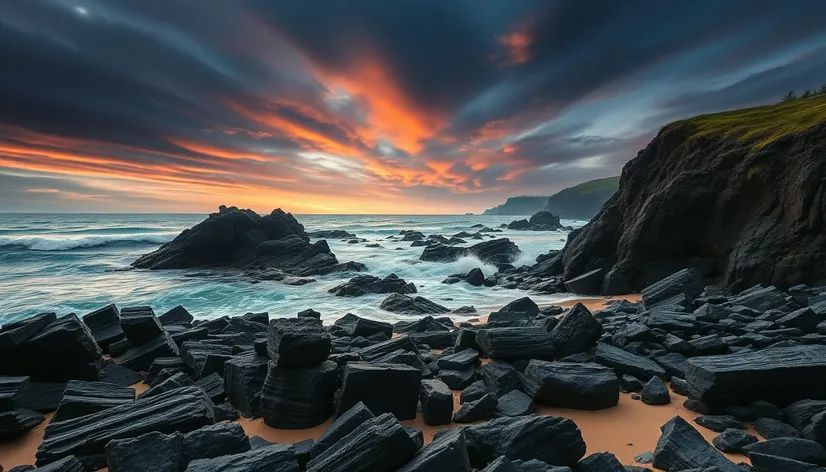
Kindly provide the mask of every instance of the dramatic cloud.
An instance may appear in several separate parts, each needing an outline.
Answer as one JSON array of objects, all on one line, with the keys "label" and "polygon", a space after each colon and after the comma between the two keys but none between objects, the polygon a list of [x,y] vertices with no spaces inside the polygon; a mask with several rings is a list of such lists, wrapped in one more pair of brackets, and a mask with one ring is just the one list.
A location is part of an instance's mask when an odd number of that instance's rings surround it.
[{"label": "dramatic cloud", "polygon": [[789,6],[770,0],[699,2],[624,1],[556,2],[541,0],[366,0],[362,1],[180,0],[29,0],[0,2],[0,211],[209,211],[222,202],[266,211],[279,206],[294,212],[427,213],[478,211],[514,194],[548,194],[585,180],[613,175],[667,122],[695,114],[773,102],[789,90],[813,87],[826,80],[826,33],[821,26],[826,4],[818,0],[800,0]]}]

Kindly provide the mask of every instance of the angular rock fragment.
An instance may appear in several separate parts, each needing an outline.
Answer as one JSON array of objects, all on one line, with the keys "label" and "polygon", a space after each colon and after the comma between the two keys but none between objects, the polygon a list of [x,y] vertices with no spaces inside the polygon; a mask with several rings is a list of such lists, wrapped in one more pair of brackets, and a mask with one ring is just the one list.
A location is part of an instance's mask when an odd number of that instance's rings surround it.
[{"label": "angular rock fragment", "polygon": [[530,415],[534,411],[533,404],[533,398],[521,391],[517,390],[513,390],[499,397],[495,414],[497,416],[505,416],[509,417]]},{"label": "angular rock fragment", "polygon": [[694,419],[695,423],[718,433],[730,428],[744,429],[742,423],[732,416],[726,415],[701,415]]},{"label": "angular rock fragment", "polygon": [[414,342],[406,335],[402,335],[367,347],[362,349],[361,354],[361,358],[366,361],[374,362],[383,357],[398,350],[402,350],[407,352],[418,353],[418,349]]},{"label": "angular rock fragment", "polygon": [[328,292],[338,296],[356,297],[372,293],[393,293],[408,294],[417,292],[416,286],[412,282],[408,283],[403,279],[399,278],[396,274],[391,274],[383,279],[370,275],[360,275],[352,278],[347,282],[332,288]]},{"label": "angular rock fragment", "polygon": [[644,288],[641,293],[643,303],[647,306],[652,306],[672,296],[684,293],[691,297],[696,298],[703,292],[704,284],[703,277],[696,270],[690,269],[683,269]]},{"label": "angular rock fragment", "polygon": [[134,347],[142,344],[151,340],[164,331],[152,308],[148,306],[137,306],[135,307],[124,307],[121,311],[121,327],[126,338]]},{"label": "angular rock fragment", "polygon": [[577,465],[577,472],[626,472],[625,468],[619,460],[612,453],[606,452],[602,452],[589,455],[581,460]]},{"label": "angular rock fragment", "polygon": [[363,318],[349,313],[343,317],[335,321],[334,326],[338,326],[342,328],[347,335],[351,337],[356,337],[360,336],[367,337],[377,333],[384,333],[388,338],[392,336],[394,326],[388,323]]},{"label": "angular rock fragment", "polygon": [[139,373],[117,364],[105,366],[101,372],[100,379],[102,382],[124,386],[130,386],[143,380],[143,376]]},{"label": "angular rock fragment", "polygon": [[56,313],[42,313],[32,317],[16,322],[4,324],[0,327],[0,352],[9,351],[19,346],[56,320]]},{"label": "angular rock fragment", "polygon": [[630,374],[645,382],[656,376],[661,378],[665,378],[665,370],[657,363],[647,358],[637,355],[616,347],[601,342],[597,344],[595,356],[595,361],[599,364],[612,368],[619,374]]},{"label": "angular rock fragment", "polygon": [[486,394],[490,393],[490,390],[482,380],[479,380],[470,385],[469,387],[463,390],[460,396],[460,403],[477,400]]},{"label": "angular rock fragment", "polygon": [[446,384],[452,390],[463,390],[475,381],[476,371],[475,367],[467,367],[462,370],[446,369],[440,369],[438,376],[440,380]]},{"label": "angular rock fragment", "polygon": [[221,456],[245,452],[251,449],[249,440],[241,425],[230,423],[220,423],[209,425],[183,434],[181,452],[181,463],[185,465],[196,459],[209,459]]},{"label": "angular rock fragment", "polygon": [[183,306],[179,305],[157,317],[163,326],[172,325],[179,325],[189,327],[191,327],[194,318]]},{"label": "angular rock fragment", "polygon": [[472,349],[465,349],[450,355],[439,358],[437,364],[440,369],[456,369],[461,370],[470,367],[475,367],[479,365],[479,353]]},{"label": "angular rock fragment", "polygon": [[591,410],[596,410],[615,406],[619,400],[619,380],[611,369],[592,363],[586,364],[559,362],[551,362],[531,360],[522,375],[522,383],[526,392],[540,404],[568,408]]},{"label": "angular rock fragment", "polygon": [[280,367],[273,362],[269,363],[267,376],[261,391],[259,408],[266,424],[274,428],[287,429],[305,429],[319,425],[334,413],[334,396],[337,386],[338,368],[334,361],[327,361],[314,367],[290,369]]},{"label": "angular rock fragment", "polygon": [[725,453],[743,453],[743,448],[751,444],[758,442],[758,438],[739,429],[733,428],[728,428],[712,440],[714,447]]},{"label": "angular rock fragment", "polygon": [[338,416],[332,424],[319,438],[310,449],[310,456],[315,457],[325,451],[331,446],[355,430],[360,425],[366,421],[375,417],[371,411],[361,402],[359,402],[344,413]]},{"label": "angular rock fragment", "polygon": [[594,347],[602,334],[602,327],[598,321],[594,319],[589,310],[582,303],[578,303],[565,313],[559,323],[551,330],[550,334],[555,356],[559,358],[586,351]]},{"label": "angular rock fragment", "polygon": [[228,399],[238,410],[240,414],[246,417],[257,417],[260,413],[259,407],[260,395],[268,372],[269,357],[261,356],[254,352],[248,352],[234,356],[224,363],[224,386]]},{"label": "angular rock fragment", "polygon": [[29,377],[25,376],[7,377],[0,376],[0,412],[14,409],[17,407],[18,401],[24,390],[28,385],[29,381]]},{"label": "angular rock fragment", "polygon": [[241,453],[226,455],[210,459],[199,459],[189,463],[186,472],[298,472],[299,468],[294,447],[288,444],[274,444]]},{"label": "angular rock fragment", "polygon": [[820,412],[812,418],[810,423],[804,428],[803,433],[804,437],[817,442],[826,447],[826,412]]},{"label": "angular rock fragment", "polygon": [[450,424],[453,414],[453,396],[449,388],[444,382],[434,379],[426,379],[421,382],[419,398],[421,403],[424,423],[431,426]]},{"label": "angular rock fragment", "polygon": [[489,391],[497,398],[513,390],[521,388],[521,379],[518,371],[510,363],[503,361],[495,360],[481,367],[483,380]]},{"label": "angular rock fragment", "polygon": [[138,346],[132,346],[125,352],[119,360],[119,364],[127,368],[137,371],[143,371],[148,369],[156,358],[163,357],[173,357],[179,355],[179,349],[168,333],[162,332],[150,340]]},{"label": "angular rock fragment", "polygon": [[330,336],[323,328],[320,322],[310,318],[278,318],[270,321],[267,348],[271,359],[280,367],[286,368],[309,367],[325,362],[330,353],[331,345]]},{"label": "angular rock fragment", "polygon": [[101,382],[69,381],[62,399],[53,417],[52,422],[63,421],[94,413],[135,401],[135,389],[124,387],[118,385]]},{"label": "angular rock fragment", "polygon": [[453,415],[453,422],[458,423],[469,423],[489,419],[493,417],[496,412],[498,401],[493,395],[488,394],[477,400],[463,403],[459,410]]},{"label": "angular rock fragment", "polygon": [[457,430],[441,436],[420,450],[408,463],[397,470],[397,472],[441,472],[445,471],[458,472],[470,472],[471,468],[469,460],[463,431]]},{"label": "angular rock fragment", "polygon": [[[85,470],[83,465],[76,456],[71,455],[41,467],[35,468],[39,472],[82,472]],[[12,468],[10,472],[15,471]]]},{"label": "angular rock fragment", "polygon": [[336,399],[336,416],[339,416],[359,402],[363,402],[374,414],[392,413],[398,418],[402,420],[415,418],[421,379],[421,370],[405,365],[355,362],[346,364],[343,376],[343,383]]},{"label": "angular rock fragment", "polygon": [[800,400],[789,405],[782,410],[783,415],[788,423],[800,431],[803,431],[809,424],[814,416],[826,410],[826,400]]},{"label": "angular rock fragment", "polygon": [[476,342],[484,353],[489,357],[502,360],[533,359],[552,360],[554,356],[553,340],[548,332],[542,327],[525,327],[523,328],[491,328],[478,331],[476,337]]},{"label": "angular rock fragment", "polygon": [[85,315],[82,319],[84,323],[90,330],[94,338],[98,345],[104,353],[108,352],[110,343],[123,339],[124,335],[120,323],[120,312],[115,304],[111,304]]},{"label": "angular rock fragment", "polygon": [[662,434],[658,441],[654,454],[653,465],[656,469],[669,470],[701,469],[709,467],[716,467],[722,472],[737,472],[741,470],[713,447],[707,443],[701,434],[681,417],[676,416],[661,427]]},{"label": "angular rock fragment", "polygon": [[816,465],[798,461],[791,459],[775,456],[757,453],[749,454],[749,458],[754,469],[758,472],[823,472],[823,468]]},{"label": "angular rock fragment", "polygon": [[213,343],[208,340],[203,341],[188,341],[183,344],[180,349],[180,355],[185,364],[194,372],[196,378],[204,377],[215,372],[223,373],[224,367],[224,363],[232,357],[233,353],[233,347]]},{"label": "angular rock fragment", "polygon": [[662,379],[658,377],[652,377],[645,385],[641,392],[641,400],[648,405],[665,405],[670,403],[671,401],[670,395],[666,386]]},{"label": "angular rock fragment", "polygon": [[172,392],[168,392],[149,398],[114,407],[103,411],[68,421],[49,424],[46,428],[44,438],[36,454],[38,466],[53,462],[69,454],[75,454],[87,469],[102,467],[106,464],[104,447],[111,439],[122,439],[140,436],[149,430],[167,434],[177,431],[188,432],[214,422],[213,404],[199,387],[188,387]]},{"label": "angular rock fragment", "polygon": [[756,432],[766,439],[787,438],[802,438],[802,433],[792,426],[788,424],[778,420],[770,418],[758,418],[754,421],[753,426]]},{"label": "angular rock fragment", "polygon": [[826,465],[826,450],[822,445],[815,441],[799,438],[778,438],[751,444],[743,448],[744,452],[749,455],[755,453],[782,457],[808,463],[821,465]]},{"label": "angular rock fragment", "polygon": [[151,388],[138,395],[138,399],[144,399],[156,396],[181,388],[194,386],[194,381],[189,376],[182,372],[176,374]]},{"label": "angular rock fragment", "polygon": [[731,404],[744,404],[757,400],[764,400],[784,404],[799,400],[813,398],[826,398],[826,382],[810,382],[811,378],[823,378],[826,374],[826,346],[816,345],[799,346],[767,349],[759,351],[713,356],[695,357],[687,361],[685,378],[694,397],[710,403]]},{"label": "angular rock fragment", "polygon": [[3,412],[0,412],[0,440],[8,440],[18,438],[44,421],[45,417],[36,411],[23,409],[17,409]]},{"label": "angular rock fragment", "polygon": [[105,449],[109,472],[140,472],[150,470],[154,472],[179,472],[182,468],[181,457],[182,435],[177,432],[167,435],[157,432],[150,432],[137,437],[125,439],[113,439],[106,444]]},{"label": "angular rock fragment", "polygon": [[391,413],[386,413],[366,421],[324,451],[313,457],[308,464],[308,472],[343,472],[359,470],[368,470],[378,472],[389,472],[394,471],[409,461],[417,451],[417,447],[401,423]]},{"label": "angular rock fragment", "polygon": [[412,297],[397,293],[389,295],[381,304],[379,308],[393,313],[406,314],[417,314],[424,315],[428,314],[449,313],[450,309],[429,300],[420,296]]},{"label": "angular rock fragment", "polygon": [[226,397],[226,392],[224,388],[224,379],[217,373],[212,373],[194,382],[195,385],[203,389],[209,398],[216,404],[222,403]]},{"label": "angular rock fragment", "polygon": [[29,382],[25,387],[22,394],[16,402],[17,408],[33,410],[42,413],[52,412],[56,410],[63,396],[67,383],[65,382]]}]

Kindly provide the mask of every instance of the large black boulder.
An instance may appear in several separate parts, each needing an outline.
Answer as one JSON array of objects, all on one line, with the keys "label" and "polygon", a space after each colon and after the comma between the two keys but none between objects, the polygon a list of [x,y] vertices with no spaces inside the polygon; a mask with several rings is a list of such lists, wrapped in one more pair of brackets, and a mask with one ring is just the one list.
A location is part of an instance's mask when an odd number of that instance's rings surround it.
[{"label": "large black boulder", "polygon": [[565,313],[559,323],[551,330],[550,335],[554,349],[554,353],[557,358],[562,358],[574,354],[587,351],[594,347],[601,336],[603,331],[601,324],[594,318],[589,310],[582,303],[578,303]]},{"label": "large black boulder", "polygon": [[658,469],[669,470],[702,469],[709,467],[716,467],[722,472],[738,472],[742,470],[708,443],[699,432],[681,417],[676,416],[661,427],[662,434],[658,441],[653,458],[653,466]]},{"label": "large black boulder", "polygon": [[351,337],[368,337],[380,333],[384,334],[388,338],[392,337],[394,327],[389,323],[372,320],[348,313],[334,322],[334,326],[340,327],[345,334]]},{"label": "large black boulder", "polygon": [[595,354],[595,362],[613,369],[620,375],[625,374],[629,374],[634,376],[641,380],[646,382],[655,376],[662,378],[666,377],[665,370],[657,363],[647,358],[629,352],[603,342],[598,342]]},{"label": "large black boulder", "polygon": [[558,407],[591,410],[608,408],[616,405],[619,400],[619,381],[616,375],[611,369],[592,363],[549,362],[536,360],[531,360],[522,375],[522,381],[526,392],[534,398],[537,403]]},{"label": "large black boulder", "polygon": [[394,313],[424,315],[428,314],[449,313],[450,309],[429,300],[420,296],[412,297],[398,293],[393,293],[383,300],[380,306],[381,309]]},{"label": "large black boulder", "polygon": [[120,311],[116,305],[110,304],[83,316],[82,320],[90,330],[95,340],[104,353],[108,352],[109,345],[113,342],[123,339],[124,334],[120,324]]},{"label": "large black boulder", "polygon": [[123,334],[132,346],[138,346],[150,341],[158,335],[162,333],[163,329],[162,325],[155,315],[154,310],[148,306],[124,307],[120,313],[120,321]]},{"label": "large black boulder", "polygon": [[426,379],[421,382],[419,398],[421,403],[423,419],[424,423],[431,426],[450,424],[453,414],[453,397],[452,393],[446,384],[440,380],[434,379]]},{"label": "large black boulder", "polygon": [[464,247],[450,246],[443,244],[435,244],[426,247],[420,257],[422,261],[451,262],[465,256],[474,256],[483,262],[495,265],[509,264],[513,262],[521,252],[518,247],[507,238],[500,238],[479,243],[469,247]]},{"label": "large black boulder", "polygon": [[552,360],[555,353],[553,343],[553,339],[543,327],[525,327],[523,328],[496,328],[480,329],[477,333],[475,341],[483,352],[489,357],[502,360],[535,359]]},{"label": "large black boulder", "polygon": [[419,394],[421,378],[421,370],[410,366],[399,364],[390,364],[355,362],[346,364],[343,376],[343,383],[336,399],[336,416],[340,416],[359,402],[363,402],[374,414],[392,413],[401,420],[411,419],[415,418]]},{"label": "large black boulder", "polygon": [[417,292],[415,284],[411,282],[409,283],[394,274],[391,274],[383,279],[370,275],[360,275],[350,279],[348,282],[335,286],[327,291],[337,296],[355,297],[373,293],[395,293],[408,294]]},{"label": "large black boulder", "polygon": [[144,470],[150,470],[160,472],[178,472],[184,468],[181,459],[182,435],[177,432],[167,435],[154,431],[137,437],[124,439],[113,439],[106,444],[105,449],[108,468],[109,472],[138,472]]},{"label": "large black boulder", "polygon": [[330,353],[331,346],[330,335],[325,331],[320,322],[311,318],[277,318],[270,321],[267,348],[270,357],[278,366],[286,368],[305,367],[313,366],[325,361]]},{"label": "large black boulder", "polygon": [[224,387],[229,401],[233,404],[240,414],[246,417],[259,417],[259,406],[261,393],[268,371],[269,357],[261,356],[254,352],[245,352],[232,357],[224,363]]},{"label": "large black boulder", "polygon": [[334,395],[337,387],[338,369],[336,362],[327,361],[316,366],[300,368],[283,368],[270,361],[266,379],[260,394],[260,411],[266,424],[272,427],[282,429],[305,429],[319,425],[332,415],[334,410]]}]

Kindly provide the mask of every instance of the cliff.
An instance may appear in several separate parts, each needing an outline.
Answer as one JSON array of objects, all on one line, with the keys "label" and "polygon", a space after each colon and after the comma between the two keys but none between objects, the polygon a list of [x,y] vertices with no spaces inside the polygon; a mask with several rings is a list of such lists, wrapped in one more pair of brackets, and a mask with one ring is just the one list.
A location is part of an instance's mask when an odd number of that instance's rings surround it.
[{"label": "cliff", "polygon": [[758,283],[787,287],[800,283],[815,285],[826,283],[826,235],[823,222],[826,204],[826,97],[820,96],[773,105],[701,116],[669,124],[623,169],[618,190],[589,224],[571,234],[556,263],[566,281],[596,269],[603,270],[602,292],[608,294],[638,290],[681,268],[694,267],[715,282],[736,291]]},{"label": "cliff", "polygon": [[563,190],[551,196],[528,196],[512,197],[507,200],[505,204],[486,210],[483,214],[490,215],[531,215],[543,210],[548,211],[565,219],[572,219],[589,220],[599,211],[602,206],[617,190],[619,177],[610,177],[601,179],[591,180]]}]

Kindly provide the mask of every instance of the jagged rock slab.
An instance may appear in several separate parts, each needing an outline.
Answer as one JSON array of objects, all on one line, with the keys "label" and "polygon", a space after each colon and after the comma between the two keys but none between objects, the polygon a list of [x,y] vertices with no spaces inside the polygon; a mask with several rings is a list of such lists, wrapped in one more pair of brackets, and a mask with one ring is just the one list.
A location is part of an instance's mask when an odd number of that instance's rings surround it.
[{"label": "jagged rock slab", "polygon": [[123,339],[124,335],[120,323],[120,312],[116,305],[110,304],[83,316],[82,320],[90,330],[94,338],[98,345],[104,353],[108,352],[110,343]]},{"label": "jagged rock slab", "polygon": [[362,402],[375,414],[392,413],[398,418],[403,420],[415,418],[421,379],[421,370],[406,365],[356,362],[347,364],[344,371],[342,386],[336,399],[336,416],[343,414],[358,402]]},{"label": "jagged rock slab", "polygon": [[118,363],[124,367],[137,371],[143,371],[148,369],[156,358],[163,357],[172,357],[180,355],[178,347],[167,332],[162,332],[142,345],[130,347],[120,358]]},{"label": "jagged rock slab", "polygon": [[338,416],[332,424],[315,442],[310,449],[310,457],[315,457],[327,450],[333,445],[356,429],[360,425],[366,421],[375,418],[374,414],[361,402],[358,403],[342,414]]},{"label": "jagged rock slab", "polygon": [[389,472],[394,471],[409,461],[417,451],[417,446],[404,427],[392,414],[386,413],[366,421],[357,426],[353,431],[342,438],[327,449],[311,459],[308,465],[308,472],[346,472],[358,470],[368,470],[376,472]]},{"label": "jagged rock slab", "polygon": [[439,369],[438,378],[448,386],[452,390],[462,390],[464,389],[474,382],[476,375],[476,368],[472,366],[462,369],[464,370],[446,369]]},{"label": "jagged rock slab", "polygon": [[416,286],[413,282],[408,283],[394,274],[391,274],[383,279],[370,275],[362,275],[352,278],[347,282],[331,288],[328,292],[338,296],[356,297],[372,293],[393,293],[408,294],[417,292]]},{"label": "jagged rock slab", "polygon": [[145,471],[162,472],[180,472],[182,468],[181,458],[182,436],[178,431],[168,435],[157,432],[151,432],[134,438],[122,439],[114,439],[105,445],[106,456],[109,472],[141,472]]},{"label": "jagged rock slab", "polygon": [[722,452],[727,453],[742,453],[745,446],[758,442],[758,438],[739,429],[733,428],[728,428],[712,440],[713,446]]},{"label": "jagged rock slab", "polygon": [[522,382],[526,392],[538,402],[545,405],[576,409],[593,410],[608,408],[616,405],[619,400],[619,381],[615,373],[610,369],[597,364],[585,363],[550,362],[535,360],[531,360],[522,375]]},{"label": "jagged rock slab", "polygon": [[361,350],[361,357],[363,360],[372,362],[398,350],[402,350],[407,352],[418,353],[418,349],[415,343],[406,335],[398,337],[369,346]]},{"label": "jagged rock slab", "polygon": [[782,457],[808,463],[822,465],[826,465],[826,449],[819,443],[811,440],[799,438],[777,438],[759,442],[755,442],[743,448],[744,453],[750,456],[753,453]]},{"label": "jagged rock slab", "polygon": [[200,388],[190,387],[165,393],[64,422],[52,423],[46,427],[44,438],[36,454],[38,466],[50,463],[70,454],[76,455],[87,469],[105,466],[106,462],[104,446],[111,440],[137,437],[148,431],[156,431],[167,434],[177,431],[182,432],[189,432],[214,422],[213,404]]},{"label": "jagged rock slab", "polygon": [[722,472],[737,472],[741,470],[712,446],[708,444],[699,432],[682,418],[677,415],[661,427],[662,434],[654,451],[653,466],[658,469],[668,470],[701,469],[709,467],[716,467]]},{"label": "jagged rock slab", "polygon": [[112,342],[109,346],[109,354],[113,359],[121,357],[123,355],[132,347],[130,343],[125,338],[118,341]]},{"label": "jagged rock slab", "polygon": [[194,460],[203,459],[210,459],[231,454],[242,453],[250,450],[249,440],[241,425],[232,423],[220,423],[209,425],[183,434],[181,450],[181,462],[184,466]]},{"label": "jagged rock slab", "polygon": [[457,430],[441,436],[423,448],[405,465],[397,470],[397,472],[442,472],[446,471],[457,472],[471,472],[471,468],[468,456],[466,443],[463,431]]},{"label": "jagged rock slab", "polygon": [[823,472],[824,468],[816,465],[776,456],[762,454],[756,453],[748,455],[753,467],[756,472]]},{"label": "jagged rock slab", "polygon": [[578,353],[587,351],[593,347],[599,339],[603,331],[599,322],[592,316],[590,312],[582,303],[578,303],[565,314],[557,325],[551,330],[550,335],[555,354],[559,358]]},{"label": "jagged rock slab", "polygon": [[499,238],[479,243],[469,247],[461,247],[438,244],[431,245],[425,248],[419,259],[424,261],[451,262],[468,255],[475,256],[485,263],[496,265],[508,264],[513,262],[521,252],[518,247],[507,238]]},{"label": "jagged rock slab", "polygon": [[418,346],[428,346],[432,349],[445,349],[453,346],[455,339],[453,333],[446,331],[426,331],[422,332],[411,332],[407,334]]},{"label": "jagged rock slab", "polygon": [[[74,379],[83,380],[98,380],[100,372],[102,352],[88,329],[75,314],[70,314],[52,321],[33,335],[10,350],[0,350],[0,374],[29,376],[32,382],[61,382]],[[38,315],[33,322],[22,321],[11,326],[18,326],[5,332],[10,335],[21,330],[25,333],[32,325],[41,326],[45,320],[53,318],[47,315]]]},{"label": "jagged rock slab", "polygon": [[483,366],[481,370],[483,381],[488,390],[497,398],[509,392],[521,388],[521,379],[519,373],[512,364],[505,361],[495,360]]},{"label": "jagged rock slab", "polygon": [[826,382],[810,382],[814,378],[823,378],[826,374],[826,346],[809,345],[767,349],[760,351],[738,353],[727,355],[696,357],[687,361],[685,378],[692,394],[697,399],[711,403],[742,404],[757,400],[765,400],[776,403],[784,404],[803,399],[826,399]]},{"label": "jagged rock slab", "polygon": [[388,354],[371,360],[371,362],[376,363],[403,364],[420,369],[422,373],[422,378],[427,378],[432,377],[432,373],[418,354],[414,352],[410,352],[399,349]]},{"label": "jagged rock slab", "polygon": [[451,392],[447,385],[440,380],[432,379],[426,379],[421,382],[419,398],[421,403],[424,423],[431,426],[450,424],[453,414],[453,397]]},{"label": "jagged rock slab", "polygon": [[758,418],[754,421],[753,426],[756,432],[766,439],[787,438],[798,438],[802,437],[801,432],[796,429],[791,425],[772,418]]},{"label": "jagged rock slab", "polygon": [[731,415],[702,415],[695,418],[694,422],[710,430],[720,433],[727,429],[732,428],[745,429],[741,422]]},{"label": "jagged rock slab", "polygon": [[259,407],[260,396],[267,374],[269,357],[261,356],[254,352],[244,353],[234,356],[224,364],[224,388],[230,401],[244,417],[257,417],[260,413]]},{"label": "jagged rock slab", "polygon": [[17,407],[20,408],[33,410],[42,413],[52,412],[56,410],[63,396],[67,383],[65,382],[29,382],[23,391],[17,402]]},{"label": "jagged rock slab", "polygon": [[554,354],[553,340],[548,332],[543,327],[527,327],[523,328],[491,328],[478,331],[476,337],[476,342],[484,353],[490,358],[507,360],[532,359],[553,360]]},{"label": "jagged rock slab", "polygon": [[42,313],[20,321],[5,324],[0,327],[0,353],[11,350],[19,346],[56,320],[56,313]]},{"label": "jagged rock slab", "polygon": [[[465,434],[469,458],[473,467],[480,468],[491,462],[499,456],[505,456],[512,460],[527,460],[536,459],[551,465],[573,467],[585,455],[586,445],[576,424],[570,419],[559,417],[530,415],[530,416],[494,419],[487,422],[461,428]],[[434,440],[447,433],[439,432]]]},{"label": "jagged rock slab", "polygon": [[188,368],[181,357],[161,357],[153,360],[152,363],[146,373],[145,382],[151,385],[162,371],[172,369],[176,369],[178,373],[183,371]]},{"label": "jagged rock slab", "polygon": [[117,364],[105,366],[101,372],[100,379],[103,382],[123,386],[130,386],[143,380],[143,376],[139,373]]},{"label": "jagged rock slab", "polygon": [[647,306],[652,306],[669,298],[682,293],[694,298],[698,297],[703,292],[704,286],[704,280],[701,274],[694,270],[690,269],[683,269],[668,276],[642,289],[641,294],[643,303]]},{"label": "jagged rock slab", "polygon": [[185,364],[195,373],[196,378],[203,377],[215,372],[223,373],[225,362],[233,356],[233,347],[213,343],[208,339],[203,341],[188,341],[184,343],[180,349],[180,355]]},{"label": "jagged rock slab", "polygon": [[766,287],[758,287],[754,290],[746,291],[729,302],[733,305],[745,306],[761,312],[765,312],[769,310],[782,308],[787,303],[784,295],[780,290],[773,286]]},{"label": "jagged rock slab", "polygon": [[121,311],[120,315],[121,327],[126,338],[134,347],[142,344],[148,342],[164,331],[152,308],[148,306],[136,306],[134,307],[124,307]]},{"label": "jagged rock slab", "polygon": [[626,472],[625,468],[619,460],[612,453],[606,452],[590,454],[589,456],[582,459],[577,465],[577,472]]},{"label": "jagged rock slab", "polygon": [[201,459],[191,462],[186,469],[186,472],[298,472],[299,468],[294,447],[288,444],[274,444],[261,447],[242,453],[227,455],[211,459]]},{"label": "jagged rock slab", "polygon": [[480,364],[479,357],[479,353],[472,349],[465,349],[450,355],[442,357],[437,360],[437,364],[440,369],[464,369],[470,367],[476,367]]},{"label": "jagged rock slab", "polygon": [[178,347],[182,346],[185,341],[194,341],[207,339],[210,334],[208,327],[198,327],[192,328],[178,333],[170,334],[172,339]]},{"label": "jagged rock slab", "polygon": [[21,409],[17,409],[3,412],[0,412],[0,440],[6,440],[19,438],[31,429],[43,422],[46,418],[41,414],[33,410]]},{"label": "jagged rock slab", "polygon": [[661,378],[665,378],[666,374],[664,369],[657,363],[647,358],[637,355],[616,347],[600,342],[597,346],[595,354],[595,362],[613,369],[619,374],[629,374],[634,376],[643,381],[647,382],[652,377],[656,376]]},{"label": "jagged rock slab", "polygon": [[487,394],[476,400],[463,403],[458,411],[453,415],[453,422],[458,423],[468,423],[490,419],[495,415],[497,409],[498,401],[496,397],[491,394]]},{"label": "jagged rock slab", "polygon": [[363,318],[349,313],[334,322],[334,326],[341,327],[348,336],[353,337],[363,336],[368,337],[377,333],[384,333],[388,338],[392,337],[393,331],[393,324]]},{"label": "jagged rock slab", "polygon": [[145,391],[138,395],[138,399],[144,399],[160,395],[181,388],[194,386],[194,381],[189,376],[182,372],[180,372]]},{"label": "jagged rock slab", "polygon": [[37,472],[82,472],[85,470],[81,461],[77,457],[70,455],[47,465],[41,467],[37,467]]},{"label": "jagged rock slab", "polygon": [[150,387],[155,387],[160,384],[179,373],[183,373],[190,377],[194,376],[188,368],[189,367],[183,366],[185,367],[173,367],[165,368],[161,370],[153,377],[151,381],[146,382]]},{"label": "jagged rock slab", "polygon": [[124,387],[118,385],[101,382],[69,381],[62,399],[53,417],[52,422],[63,421],[94,413],[135,401],[135,389]]},{"label": "jagged rock slab", "polygon": [[813,417],[826,410],[826,400],[800,400],[789,405],[782,410],[782,414],[786,421],[798,430],[803,431],[810,423]]},{"label": "jagged rock slab", "polygon": [[267,347],[270,357],[278,366],[286,368],[309,367],[324,362],[330,354],[331,345],[330,336],[323,328],[320,322],[310,318],[279,318],[270,321]]},{"label": "jagged rock slab", "polygon": [[467,349],[471,349],[479,353],[481,350],[476,342],[476,338],[477,330],[470,328],[460,328],[457,332],[456,340],[454,344],[454,348],[457,353]]},{"label": "jagged rock slab", "polygon": [[15,409],[17,406],[18,401],[24,390],[28,385],[29,381],[29,377],[25,376],[0,376],[0,412]]},{"label": "jagged rock slab", "polygon": [[[287,429],[305,429],[319,425],[334,413],[334,395],[337,387],[338,373],[337,363],[331,361],[327,361],[319,365],[312,367],[289,369],[278,366],[273,362],[269,363],[267,376],[260,394],[260,411],[266,424],[274,428]],[[373,388],[379,388],[376,384]]]},{"label": "jagged rock slab", "polygon": [[191,327],[192,323],[194,320],[194,316],[189,313],[183,306],[179,305],[158,316],[158,321],[160,321],[163,326],[172,325],[179,325],[189,327]]},{"label": "jagged rock slab", "polygon": [[212,373],[194,382],[195,385],[203,389],[209,398],[216,404],[222,403],[226,397],[226,392],[224,388],[224,379],[217,373]]},{"label": "jagged rock slab", "polygon": [[413,321],[399,321],[393,325],[393,333],[423,332],[428,331],[449,331],[455,326],[450,318],[435,318],[430,315],[426,316]]},{"label": "jagged rock slab", "polygon": [[382,301],[380,308],[393,313],[404,314],[415,314],[424,315],[428,314],[449,313],[450,309],[429,300],[420,296],[412,297],[397,293],[390,295]]},{"label": "jagged rock slab", "polygon": [[504,416],[511,417],[528,415],[534,412],[533,403],[533,398],[519,390],[513,390],[498,398],[495,415],[496,417]]}]

